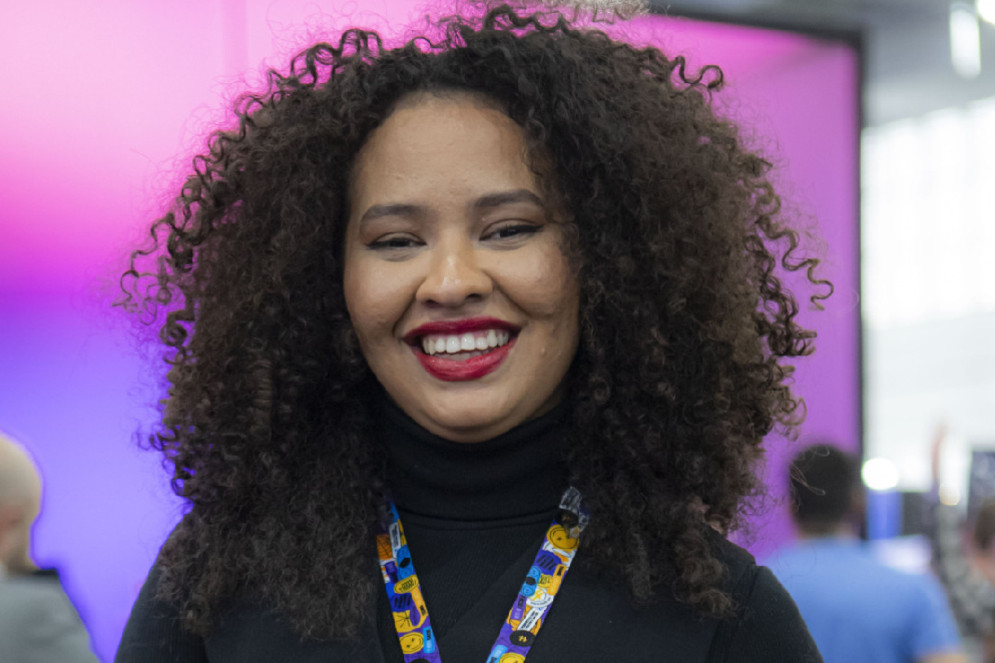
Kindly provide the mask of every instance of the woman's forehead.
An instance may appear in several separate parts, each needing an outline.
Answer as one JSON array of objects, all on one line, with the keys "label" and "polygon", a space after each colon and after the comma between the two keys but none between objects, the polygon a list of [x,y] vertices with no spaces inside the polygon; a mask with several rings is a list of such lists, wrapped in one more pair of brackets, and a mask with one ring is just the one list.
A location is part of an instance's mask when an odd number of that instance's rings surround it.
[{"label": "woman's forehead", "polygon": [[[407,202],[410,197],[439,196],[487,195],[499,190],[526,189],[539,193],[536,178],[527,163],[524,133],[508,116],[491,107],[481,105],[468,98],[452,99],[425,97],[418,103],[398,108],[371,136],[357,156],[350,188],[350,196],[356,206]],[[381,200],[384,196],[401,198],[406,200]]]}]

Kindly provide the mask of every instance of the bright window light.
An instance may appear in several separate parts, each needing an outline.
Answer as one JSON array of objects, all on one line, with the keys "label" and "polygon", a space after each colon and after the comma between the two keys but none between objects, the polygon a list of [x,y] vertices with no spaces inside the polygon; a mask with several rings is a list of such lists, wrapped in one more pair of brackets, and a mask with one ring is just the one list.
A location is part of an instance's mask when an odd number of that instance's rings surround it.
[{"label": "bright window light", "polygon": [[878,331],[995,313],[995,260],[991,260],[995,239],[995,154],[995,97],[965,106],[939,111],[923,117],[865,130],[863,140],[862,245],[864,317],[870,329]]},{"label": "bright window light", "polygon": [[872,490],[879,491],[885,491],[894,489],[898,485],[899,475],[897,467],[893,461],[885,458],[873,458],[866,461],[863,465],[861,475],[866,486]]},{"label": "bright window light", "polygon": [[958,2],[950,6],[949,26],[951,45],[951,58],[954,69],[962,78],[973,78],[978,76],[981,70],[980,33],[977,14],[973,6]]},{"label": "bright window light", "polygon": [[995,0],[976,0],[976,9],[979,16],[988,22],[995,24]]}]

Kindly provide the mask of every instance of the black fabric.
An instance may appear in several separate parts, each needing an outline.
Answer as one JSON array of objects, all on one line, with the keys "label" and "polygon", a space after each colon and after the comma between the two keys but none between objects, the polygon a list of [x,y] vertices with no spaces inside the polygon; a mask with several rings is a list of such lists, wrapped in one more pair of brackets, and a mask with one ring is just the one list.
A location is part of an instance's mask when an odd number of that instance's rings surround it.
[{"label": "black fabric", "polygon": [[[384,404],[378,434],[388,452],[388,476],[445,663],[483,663],[539,547],[565,487],[563,409],[557,409],[498,438],[480,444],[458,444],[430,435],[391,404]],[[691,663],[818,662],[822,661],[793,602],[768,569],[758,568],[750,554],[712,533],[715,549],[729,570],[726,585],[742,608],[737,618],[721,621],[698,618],[688,607],[664,595],[648,606],[633,606],[620,579],[600,573],[583,563],[583,544],[528,658],[528,663],[627,661],[631,663],[674,661]],[[379,593],[360,638],[346,642],[303,642],[279,618],[261,606],[241,603],[228,611],[216,630],[204,640],[183,633],[176,609],[153,599],[160,572],[154,567],[135,606],[116,659],[117,663],[195,663],[312,662],[399,663],[403,661],[385,591]],[[371,554],[370,574],[380,575]]]},{"label": "black fabric", "polygon": [[[455,443],[428,433],[391,403],[383,404],[378,433],[385,445],[388,459],[387,479],[394,497],[444,661],[485,661],[558,506],[568,482],[563,460],[565,407],[561,406],[497,438],[476,444]],[[384,591],[377,614],[378,631],[388,661],[400,663],[403,659]]]},{"label": "black fabric", "polygon": [[479,524],[510,518],[534,516],[555,509],[566,486],[567,474],[563,459],[566,441],[563,421],[567,407],[563,405],[496,438],[478,443],[456,443],[433,435],[418,425],[392,403],[383,402],[377,417],[377,434],[386,447],[388,459],[387,480],[399,509],[456,523]]}]

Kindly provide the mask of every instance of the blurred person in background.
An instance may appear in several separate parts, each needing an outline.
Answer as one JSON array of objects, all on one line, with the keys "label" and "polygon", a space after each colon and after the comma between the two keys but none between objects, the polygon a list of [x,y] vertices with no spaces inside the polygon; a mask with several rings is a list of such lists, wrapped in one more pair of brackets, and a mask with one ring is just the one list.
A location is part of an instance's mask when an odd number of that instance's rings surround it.
[{"label": "blurred person in background", "polygon": [[9,663],[97,663],[90,647],[89,637],[76,611],[63,590],[55,570],[38,568],[31,557],[31,529],[40,511],[41,497],[41,478],[26,450],[0,433],[0,662]]},{"label": "blurred person in background", "polygon": [[933,566],[948,596],[961,633],[970,649],[978,652],[977,659],[988,663],[995,663],[995,495],[985,498],[968,523],[964,523],[957,506],[942,501],[940,487],[941,465],[940,459],[947,435],[947,425],[940,425],[933,437],[931,462],[932,486],[926,501],[930,512],[925,519],[932,552]]},{"label": "blurred person in background", "polygon": [[793,515],[800,541],[780,551],[768,564],[795,600],[827,663],[954,663],[968,661],[961,648],[954,620],[938,582],[929,576],[909,574],[890,568],[875,559],[856,536],[866,504],[857,459],[830,445],[815,445],[799,453],[791,463],[789,475]]}]

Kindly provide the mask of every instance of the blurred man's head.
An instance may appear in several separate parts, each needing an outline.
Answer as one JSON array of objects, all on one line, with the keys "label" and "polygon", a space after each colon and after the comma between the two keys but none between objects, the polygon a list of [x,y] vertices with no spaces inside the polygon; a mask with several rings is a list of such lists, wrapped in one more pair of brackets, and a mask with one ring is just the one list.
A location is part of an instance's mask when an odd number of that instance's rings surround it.
[{"label": "blurred man's head", "polygon": [[17,443],[0,433],[0,563],[9,573],[18,573],[32,570],[34,565],[30,557],[30,534],[32,525],[39,512],[41,496],[41,479],[28,453]]},{"label": "blurred man's head", "polygon": [[854,528],[854,520],[862,511],[864,503],[858,459],[830,445],[820,444],[806,448],[795,457],[790,466],[790,484],[793,516],[801,534],[805,536],[824,536],[852,532]]}]

